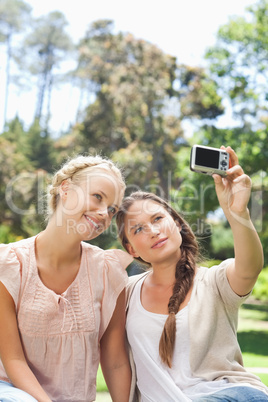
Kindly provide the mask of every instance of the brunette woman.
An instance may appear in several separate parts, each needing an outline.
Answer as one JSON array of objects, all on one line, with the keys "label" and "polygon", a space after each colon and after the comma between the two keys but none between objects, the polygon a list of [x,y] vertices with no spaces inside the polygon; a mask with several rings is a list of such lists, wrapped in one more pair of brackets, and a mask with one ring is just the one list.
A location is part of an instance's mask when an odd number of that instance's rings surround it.
[{"label": "brunette woman", "polygon": [[120,237],[125,248],[132,256],[146,263],[151,267],[146,273],[131,277],[128,288],[127,336],[133,358],[133,371],[137,376],[137,394],[132,398],[143,402],[212,401],[268,401],[268,390],[256,376],[248,372],[243,366],[242,357],[237,338],[238,308],[248,297],[263,266],[263,253],[261,243],[250,218],[247,206],[251,191],[251,181],[239,165],[235,152],[229,147],[223,148],[229,152],[232,166],[227,172],[227,178],[215,175],[214,179],[219,202],[232,229],[234,240],[234,252],[235,258],[231,258],[209,269],[198,266],[198,243],[189,225],[171,206],[154,194],[141,192],[134,193],[124,200],[116,217]]}]

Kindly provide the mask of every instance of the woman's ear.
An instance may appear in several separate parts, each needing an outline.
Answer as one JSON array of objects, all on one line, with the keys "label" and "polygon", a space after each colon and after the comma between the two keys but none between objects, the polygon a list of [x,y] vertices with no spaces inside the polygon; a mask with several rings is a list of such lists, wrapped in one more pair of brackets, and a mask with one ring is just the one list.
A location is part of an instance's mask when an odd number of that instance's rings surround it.
[{"label": "woman's ear", "polygon": [[129,254],[136,258],[140,257],[139,256],[135,251],[133,247],[132,247],[130,243],[127,243],[126,246],[126,248]]},{"label": "woman's ear", "polygon": [[60,185],[59,189],[59,193],[62,199],[66,199],[67,198],[67,194],[69,189],[69,181],[66,179],[65,181],[64,179]]},{"label": "woman's ear", "polygon": [[177,228],[178,226],[178,228],[181,233],[182,228],[181,223],[177,220],[175,221]]}]

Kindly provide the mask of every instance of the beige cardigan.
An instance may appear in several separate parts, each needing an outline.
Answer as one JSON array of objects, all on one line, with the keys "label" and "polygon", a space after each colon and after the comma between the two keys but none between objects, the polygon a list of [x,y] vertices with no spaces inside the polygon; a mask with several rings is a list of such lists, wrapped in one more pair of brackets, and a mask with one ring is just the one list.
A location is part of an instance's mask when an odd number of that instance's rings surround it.
[{"label": "beige cardigan", "polygon": [[[268,389],[261,381],[258,377],[246,371],[243,365],[241,350],[238,343],[237,336],[238,310],[240,305],[246,300],[248,296],[241,297],[234,293],[229,284],[226,274],[226,268],[232,260],[227,260],[222,262],[219,266],[214,266],[210,268],[200,267],[197,272],[189,305],[190,356],[190,366],[194,376],[203,378],[208,381],[226,379],[230,382],[235,383],[243,382],[251,385],[263,391],[268,395]],[[135,402],[140,400],[139,392],[136,386],[136,377],[135,366],[132,354],[130,347],[130,359],[132,371],[132,384],[131,389],[130,402]],[[138,281],[148,274],[148,272],[130,277],[127,287],[127,311],[133,289]]]}]

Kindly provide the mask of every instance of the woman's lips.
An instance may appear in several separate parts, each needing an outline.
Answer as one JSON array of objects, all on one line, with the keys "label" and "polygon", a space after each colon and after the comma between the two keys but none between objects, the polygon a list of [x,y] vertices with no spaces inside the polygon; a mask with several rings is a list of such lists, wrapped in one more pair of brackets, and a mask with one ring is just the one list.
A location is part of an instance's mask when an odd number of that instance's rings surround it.
[{"label": "woman's lips", "polygon": [[161,247],[167,242],[168,238],[164,238],[162,239],[161,239],[154,243],[152,247],[150,248],[156,249],[154,248],[159,248]]},{"label": "woman's lips", "polygon": [[99,229],[100,225],[99,223],[98,223],[94,220],[88,216],[86,215],[84,215],[86,219],[91,225],[97,229]]}]

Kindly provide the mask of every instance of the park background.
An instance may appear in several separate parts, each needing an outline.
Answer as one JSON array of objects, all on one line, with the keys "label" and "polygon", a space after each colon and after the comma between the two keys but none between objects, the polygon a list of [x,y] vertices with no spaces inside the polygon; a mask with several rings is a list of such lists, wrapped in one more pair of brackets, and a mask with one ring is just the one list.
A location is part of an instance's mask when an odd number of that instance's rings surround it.
[{"label": "park background", "polygon": [[[99,153],[111,158],[123,167],[127,185],[127,193],[137,189],[151,191],[168,199],[188,221],[199,240],[206,258],[210,264],[233,256],[233,243],[231,231],[217,204],[212,178],[189,171],[189,159],[191,146],[196,143],[216,147],[228,144],[236,150],[240,163],[252,180],[252,195],[249,207],[253,221],[263,244],[266,265],[268,265],[268,179],[267,172],[268,150],[268,0],[247,1],[248,6],[237,15],[231,15],[217,27],[214,37],[209,39],[201,60],[194,59],[194,48],[189,51],[190,57],[180,56],[172,45],[165,51],[164,41],[159,46],[149,28],[147,37],[136,36],[126,25],[120,30],[117,20],[106,17],[104,0],[102,17],[89,21],[85,30],[79,29],[80,36],[70,34],[66,15],[57,9],[57,0],[49,12],[34,16],[36,1],[0,0],[1,99],[0,110],[2,125],[0,140],[0,243],[7,243],[34,235],[45,227],[46,202],[45,195],[51,176],[66,159],[80,153]],[[264,267],[249,303],[242,308],[239,339],[247,367],[268,368],[268,268]],[[196,16],[194,0],[188,17],[188,30],[174,39],[182,53],[187,45],[186,36],[190,33],[195,43],[202,34],[196,27],[194,18],[208,17],[209,9],[205,9]],[[186,3],[169,0],[157,10],[163,13],[164,24],[159,20],[158,28],[163,37],[166,28],[172,38],[176,9],[168,6]],[[105,249],[120,246],[114,225],[93,243]],[[147,15],[142,15],[142,3],[139,1],[141,20],[155,27],[153,2],[148,0]],[[133,11],[134,25],[139,26],[139,13]],[[84,22],[87,10],[79,6],[81,18]],[[268,374],[259,370],[260,375],[268,385]],[[133,10],[124,9],[128,16]],[[170,25],[166,16],[170,14]]]}]

